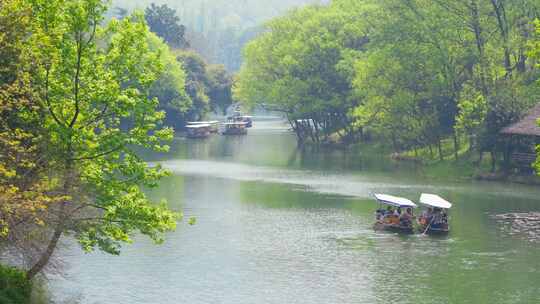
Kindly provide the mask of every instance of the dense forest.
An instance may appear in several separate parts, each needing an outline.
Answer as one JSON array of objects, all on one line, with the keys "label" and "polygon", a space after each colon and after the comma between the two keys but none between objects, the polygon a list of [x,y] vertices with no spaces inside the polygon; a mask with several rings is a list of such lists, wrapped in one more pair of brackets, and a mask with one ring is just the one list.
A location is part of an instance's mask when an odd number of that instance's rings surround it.
[{"label": "dense forest", "polygon": [[502,128],[517,120],[538,101],[539,93],[537,60],[531,57],[531,45],[536,38],[534,22],[540,12],[540,4],[536,1],[464,1],[336,0],[327,6],[310,6],[296,10],[267,24],[266,31],[245,48],[245,60],[235,90],[238,99],[284,113],[288,118],[300,141],[326,142],[336,138],[342,142],[373,141],[390,143],[396,152],[427,150],[441,159],[448,156],[445,147],[449,142],[453,147],[451,156],[457,158],[464,151],[490,152],[494,170],[498,159],[505,158],[505,144],[499,133]]}]

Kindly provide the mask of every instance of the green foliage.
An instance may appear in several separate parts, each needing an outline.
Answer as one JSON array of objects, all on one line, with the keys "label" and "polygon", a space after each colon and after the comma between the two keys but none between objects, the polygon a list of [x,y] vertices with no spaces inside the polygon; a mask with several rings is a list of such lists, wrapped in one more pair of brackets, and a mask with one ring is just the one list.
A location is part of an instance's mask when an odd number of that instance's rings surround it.
[{"label": "green foliage", "polygon": [[191,51],[177,51],[177,60],[181,63],[187,74],[186,87],[186,91],[193,103],[193,105],[187,115],[188,119],[193,120],[199,120],[203,119],[210,109],[210,100],[207,94],[208,92],[208,85],[209,81],[206,69],[207,65],[203,58],[195,52]]},{"label": "green foliage", "polygon": [[162,74],[164,60],[159,49],[153,50],[149,44],[149,32],[142,15],[136,14],[121,21],[113,20],[105,27],[99,25],[106,7],[99,1],[38,1],[34,4],[36,21],[40,26],[32,36],[32,47],[42,63],[37,69],[37,86],[43,93],[48,114],[44,117],[42,123],[46,128],[50,143],[48,156],[56,169],[64,175],[62,190],[70,198],[61,205],[59,220],[65,229],[73,230],[85,250],[97,248],[110,253],[119,254],[120,242],[129,242],[131,233],[138,231],[160,243],[160,234],[175,227],[176,216],[161,205],[151,204],[141,190],[141,186],[155,187],[159,178],[168,174],[159,167],[150,167],[133,152],[133,147],[139,146],[164,152],[169,148],[161,142],[172,138],[172,130],[158,127],[164,117],[164,112],[157,111],[158,101],[147,97],[154,82]]},{"label": "green foliage", "polygon": [[192,102],[185,89],[186,81],[186,73],[183,68],[181,63],[177,61],[175,55],[163,41],[153,33],[149,33],[148,38],[149,48],[160,53],[160,62],[163,67],[163,71],[150,88],[150,97],[159,99],[159,109],[166,113],[165,124],[176,129],[183,127],[187,114],[193,106]]},{"label": "green foliage", "polygon": [[[535,25],[536,29],[534,38],[531,42],[529,46],[529,55],[536,60],[536,66],[540,68],[540,20],[536,18],[535,23]],[[540,146],[536,146],[537,154],[537,159],[534,165],[534,167],[538,175],[540,175]],[[540,81],[536,84],[540,87]],[[540,121],[538,123],[540,126]]]},{"label": "green foliage", "polygon": [[36,93],[30,86],[31,77],[28,71],[31,61],[24,54],[26,39],[30,34],[31,24],[31,12],[27,4],[18,0],[11,0],[3,3],[0,7],[0,60],[4,62],[0,70],[0,240],[13,240],[16,235],[24,235],[24,231],[14,228],[26,225],[42,225],[46,209],[56,202],[51,192],[52,188],[50,181],[45,177],[47,161],[41,157],[44,147],[42,143],[41,127],[39,117],[39,104],[36,99]]},{"label": "green foliage", "polygon": [[0,157],[0,236],[10,250],[17,250],[31,267],[26,274],[30,280],[46,266],[61,236],[65,233],[72,234],[86,251],[97,249],[113,254],[119,254],[122,243],[129,243],[135,233],[146,235],[157,243],[163,242],[163,233],[174,229],[181,215],[168,210],[165,203],[151,202],[142,191],[143,187],[156,187],[160,178],[169,173],[158,166],[150,166],[137,155],[135,149],[145,148],[157,151],[168,151],[166,143],[173,135],[172,129],[162,126],[165,115],[156,96],[162,99],[162,106],[186,112],[191,103],[184,92],[185,73],[165,44],[150,32],[142,14],[136,13],[121,20],[112,19],[107,25],[102,20],[107,7],[102,0],[10,0],[0,5],[0,57],[11,64],[0,68],[0,146],[2,150]]},{"label": "green foliage", "polygon": [[531,39],[531,13],[540,9],[537,1],[464,1],[336,0],[325,6],[312,6],[294,11],[284,17],[271,21],[262,35],[245,48],[245,62],[234,90],[237,98],[284,112],[302,141],[307,137],[319,142],[320,132],[325,138],[330,134],[339,134],[344,141],[359,138],[372,138],[391,143],[396,152],[436,146],[442,161],[446,156],[441,142],[450,137],[454,144],[454,156],[458,158],[460,149],[460,133],[465,133],[476,142],[469,147],[482,151],[489,151],[495,156],[505,149],[504,141],[499,134],[502,128],[519,119],[538,99],[540,92],[535,84],[539,76],[535,61],[524,52]]},{"label": "green foliage", "polygon": [[267,26],[268,30],[255,40],[248,44],[245,50],[245,64],[240,73],[239,80],[235,89],[236,99],[262,105],[286,114],[301,141],[309,137],[317,141],[327,137],[332,133],[345,130],[343,136],[350,135],[350,127],[349,112],[355,107],[357,100],[353,94],[350,82],[355,74],[352,67],[359,56],[365,43],[368,30],[368,26],[357,18],[368,11],[370,7],[361,7],[354,1],[335,2],[328,7],[313,6],[293,11],[284,17],[273,20]]},{"label": "green foliage", "polygon": [[180,23],[180,18],[176,15],[176,11],[165,4],[157,6],[153,3],[145,9],[145,19],[151,31],[164,39],[171,47],[178,48],[184,48],[188,46],[188,43],[185,38],[185,26]]},{"label": "green foliage", "polygon": [[30,282],[27,278],[25,273],[11,267],[4,266],[0,264],[0,303],[7,304],[22,304],[29,303],[32,286]]},{"label": "green foliage", "polygon": [[210,99],[211,103],[211,110],[217,113],[220,110],[225,114],[227,108],[233,103],[232,96],[232,87],[233,81],[232,76],[228,73],[223,65],[210,65],[207,67],[208,81],[208,95]]}]

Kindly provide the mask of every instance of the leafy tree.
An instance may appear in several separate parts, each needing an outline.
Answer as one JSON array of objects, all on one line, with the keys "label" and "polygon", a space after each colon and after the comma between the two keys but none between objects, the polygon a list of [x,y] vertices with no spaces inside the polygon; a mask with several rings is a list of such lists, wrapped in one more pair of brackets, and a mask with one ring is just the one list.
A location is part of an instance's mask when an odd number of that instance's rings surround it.
[{"label": "leafy tree", "polygon": [[159,109],[166,113],[165,124],[177,129],[183,127],[185,123],[187,114],[190,110],[193,104],[185,89],[187,75],[183,68],[181,63],[177,61],[175,56],[164,42],[159,37],[152,33],[148,33],[148,41],[150,48],[154,51],[161,52],[160,60],[164,70],[150,88],[150,97],[156,97],[159,101]]},{"label": "leafy tree", "polygon": [[[2,3],[0,7],[0,58],[3,62],[0,69],[0,250],[4,249],[7,242],[12,247],[23,246],[28,234],[29,228],[41,227],[46,217],[46,211],[57,202],[56,197],[51,191],[53,186],[47,176],[47,160],[42,156],[45,146],[43,140],[43,130],[40,124],[39,100],[36,93],[31,87],[30,71],[32,67],[32,62],[25,52],[26,40],[31,33],[31,11],[26,2],[19,0],[10,0]],[[21,254],[26,255],[28,250],[21,250]]]},{"label": "leafy tree", "polygon": [[210,109],[210,101],[208,94],[209,81],[207,71],[207,65],[203,58],[198,54],[192,51],[179,51],[177,54],[177,59],[182,65],[187,74],[186,87],[186,91],[192,102],[192,106],[187,115],[188,119],[193,120],[198,120],[203,119]]},{"label": "leafy tree", "polygon": [[366,12],[369,8],[359,6],[357,1],[336,1],[328,7],[313,6],[293,11],[287,15],[269,22],[266,32],[247,45],[244,56],[246,61],[240,73],[238,83],[235,89],[237,99],[266,106],[271,109],[284,112],[301,142],[309,138],[316,142],[326,139],[335,132],[344,138],[351,137],[355,131],[351,128],[349,113],[355,107],[357,100],[353,94],[350,83],[354,73],[353,66],[365,43],[368,26],[359,21],[358,15]]},{"label": "leafy tree", "polygon": [[152,3],[145,11],[145,18],[150,30],[165,40],[171,47],[178,48],[184,48],[189,45],[185,38],[185,26],[179,23],[181,21],[176,14],[176,10],[169,7],[165,4],[159,6]]},{"label": "leafy tree", "polygon": [[[532,58],[536,60],[535,65],[540,68],[540,20],[536,18],[535,23],[535,27],[536,29],[534,39],[530,42],[529,49],[529,54]],[[537,154],[537,158],[534,167],[538,175],[540,175],[540,146],[536,146]],[[540,87],[540,81],[536,85]],[[540,126],[540,121],[538,123]]]},{"label": "leafy tree", "polygon": [[211,105],[212,110],[217,113],[220,110],[225,114],[228,107],[233,103],[232,96],[232,86],[233,80],[231,74],[230,76],[223,65],[209,65],[207,69],[208,78],[209,86],[208,95],[210,99]]},{"label": "leafy tree", "polygon": [[167,174],[159,167],[150,167],[136,155],[133,149],[138,146],[161,151],[168,150],[162,141],[172,138],[172,130],[159,127],[165,113],[156,110],[159,101],[148,98],[152,84],[158,79],[163,68],[161,53],[150,48],[148,41],[149,30],[141,13],[119,21],[114,19],[106,26],[101,25],[106,6],[99,0],[37,0],[30,3],[34,27],[25,44],[34,59],[32,82],[41,102],[38,111],[39,126],[43,126],[47,148],[45,155],[56,192],[62,197],[54,207],[50,207],[44,225],[50,231],[48,240],[31,264],[27,274],[31,279],[48,264],[61,236],[65,233],[71,233],[86,251],[97,249],[113,254],[119,254],[121,243],[130,242],[132,233],[139,232],[158,242],[162,242],[161,233],[175,228],[177,215],[161,205],[152,204],[143,193],[141,186],[155,187],[159,178]]}]

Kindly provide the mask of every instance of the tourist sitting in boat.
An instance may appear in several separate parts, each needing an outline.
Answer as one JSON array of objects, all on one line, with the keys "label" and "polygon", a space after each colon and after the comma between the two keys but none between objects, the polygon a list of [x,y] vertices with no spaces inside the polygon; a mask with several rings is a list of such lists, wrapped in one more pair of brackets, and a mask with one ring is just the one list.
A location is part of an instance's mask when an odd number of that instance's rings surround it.
[{"label": "tourist sitting in boat", "polygon": [[[412,222],[406,218],[410,215],[412,215],[412,208],[416,207],[416,204],[409,200],[405,198],[399,197],[383,194],[375,194],[375,197],[379,203],[388,205],[384,214],[379,210],[376,215],[377,222],[373,225],[375,229],[385,229],[392,230],[405,233],[412,233],[413,231]],[[405,215],[404,226],[400,220],[400,216],[402,208],[409,208],[409,215]]]},{"label": "tourist sitting in boat", "polygon": [[448,216],[447,212],[453,205],[439,196],[432,194],[422,194],[420,198],[420,203],[427,206],[427,210],[424,211],[418,221],[420,225],[419,229],[425,233],[448,233],[449,231]]},{"label": "tourist sitting in boat", "polygon": [[433,209],[430,207],[426,208],[428,209],[423,210],[421,215],[419,218],[419,223],[423,226],[424,226],[428,225],[431,220],[433,212]]},{"label": "tourist sitting in boat", "polygon": [[405,212],[400,217],[400,224],[403,226],[407,226],[412,225],[412,221],[413,217],[412,208],[407,208]]}]

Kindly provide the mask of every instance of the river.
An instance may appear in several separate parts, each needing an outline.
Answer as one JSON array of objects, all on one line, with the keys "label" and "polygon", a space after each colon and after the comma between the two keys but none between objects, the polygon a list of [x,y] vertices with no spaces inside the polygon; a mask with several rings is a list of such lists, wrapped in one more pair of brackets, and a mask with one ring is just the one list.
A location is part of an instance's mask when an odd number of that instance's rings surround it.
[{"label": "river", "polygon": [[[184,212],[186,218],[196,217],[196,225],[190,227],[185,219],[175,232],[167,234],[165,244],[156,246],[141,236],[124,248],[121,256],[117,257],[99,253],[85,254],[75,245],[63,247],[60,251],[65,267],[63,276],[50,276],[49,287],[54,303],[226,303],[237,304],[260,303],[506,303],[537,303],[540,296],[540,244],[503,232],[490,214],[519,211],[540,211],[540,189],[535,187],[485,182],[445,182],[426,179],[420,170],[409,165],[390,161],[382,155],[364,154],[359,151],[306,148],[298,150],[294,137],[281,122],[273,120],[259,120],[247,136],[231,137],[216,135],[206,140],[176,139],[169,154],[148,156],[149,161],[161,163],[174,173],[163,181],[161,187],[148,193],[155,199],[167,199],[172,209]],[[372,230],[373,213],[377,206],[371,196],[375,191],[403,196],[416,200],[423,191],[439,194],[454,203],[450,219],[451,231],[448,237],[406,236]]]}]

